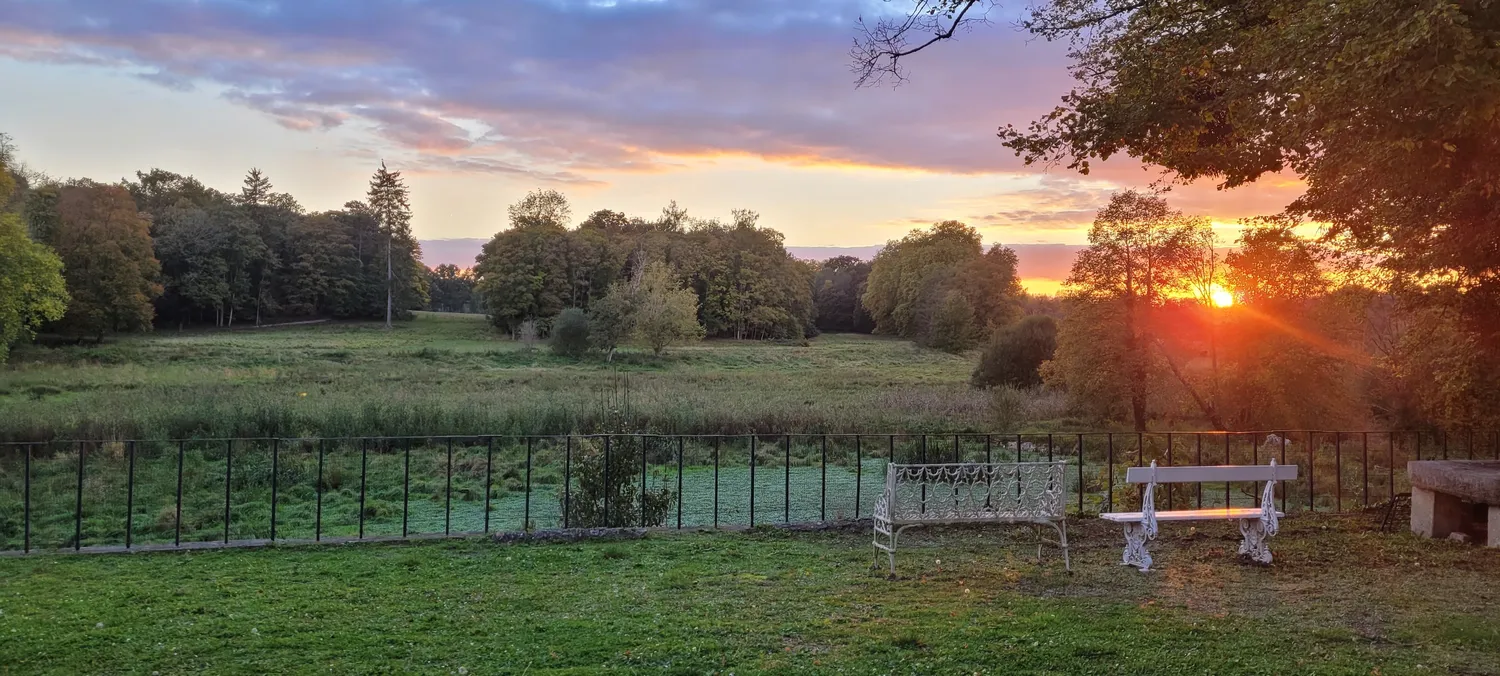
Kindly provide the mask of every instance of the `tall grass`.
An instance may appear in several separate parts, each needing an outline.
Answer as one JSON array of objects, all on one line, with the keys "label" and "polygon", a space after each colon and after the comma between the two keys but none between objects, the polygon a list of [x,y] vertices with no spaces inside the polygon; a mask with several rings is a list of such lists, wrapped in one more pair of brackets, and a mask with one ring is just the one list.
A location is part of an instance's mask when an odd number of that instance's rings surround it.
[{"label": "tall grass", "polygon": [[674,349],[659,359],[642,350],[622,352],[611,364],[598,357],[574,362],[503,339],[478,318],[424,315],[389,332],[374,324],[352,323],[265,329],[171,333],[122,338],[104,345],[22,349],[0,375],[0,440],[190,438],[215,437],[585,433],[603,429],[609,410],[601,404],[627,375],[640,432],[705,434],[792,430],[802,432],[981,430],[991,417],[990,396],[966,386],[971,360],[876,337],[824,336],[803,347],[721,340]]}]

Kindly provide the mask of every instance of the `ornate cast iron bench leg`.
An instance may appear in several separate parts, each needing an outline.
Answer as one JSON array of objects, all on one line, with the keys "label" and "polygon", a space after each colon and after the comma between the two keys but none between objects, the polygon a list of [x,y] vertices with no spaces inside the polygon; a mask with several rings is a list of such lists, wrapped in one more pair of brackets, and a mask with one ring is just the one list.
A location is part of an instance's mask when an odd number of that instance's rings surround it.
[{"label": "ornate cast iron bench leg", "polygon": [[1134,566],[1143,572],[1148,572],[1153,560],[1147,549],[1147,535],[1142,524],[1135,522],[1125,522],[1123,528],[1126,543],[1122,558],[1122,565]]},{"label": "ornate cast iron bench leg", "polygon": [[1239,548],[1239,555],[1260,564],[1269,565],[1272,561],[1272,554],[1267,545],[1267,537],[1264,525],[1259,518],[1253,519],[1239,519],[1239,527],[1243,538]]}]

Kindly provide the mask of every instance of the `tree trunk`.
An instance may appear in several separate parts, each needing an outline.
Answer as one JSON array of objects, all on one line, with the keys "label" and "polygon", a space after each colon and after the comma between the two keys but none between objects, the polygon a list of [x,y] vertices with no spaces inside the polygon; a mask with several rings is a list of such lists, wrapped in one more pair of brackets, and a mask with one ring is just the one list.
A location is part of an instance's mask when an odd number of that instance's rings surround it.
[{"label": "tree trunk", "polygon": [[393,277],[392,256],[393,233],[388,236],[387,259],[387,294],[386,317],[385,325],[387,329],[392,329],[393,288],[392,281]]}]

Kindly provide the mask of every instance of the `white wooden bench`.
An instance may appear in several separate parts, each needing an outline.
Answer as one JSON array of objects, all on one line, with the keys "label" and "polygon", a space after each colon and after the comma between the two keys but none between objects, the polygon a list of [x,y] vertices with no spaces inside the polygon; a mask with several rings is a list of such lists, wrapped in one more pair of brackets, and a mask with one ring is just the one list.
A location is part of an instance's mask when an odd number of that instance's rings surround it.
[{"label": "white wooden bench", "polygon": [[[894,556],[900,533],[909,527],[938,524],[991,523],[1028,523],[1048,526],[1057,532],[1066,568],[1070,571],[1064,510],[1066,502],[1065,461],[1012,463],[887,464],[885,490],[875,506],[873,520],[876,569],[881,551],[887,555],[891,576],[895,574]],[[1042,550],[1038,543],[1038,558]]]},{"label": "white wooden bench", "polygon": [[[1126,543],[1121,564],[1135,566],[1142,571],[1149,571],[1152,561],[1145,542],[1156,537],[1159,521],[1238,520],[1242,538],[1238,553],[1262,564],[1271,564],[1272,556],[1265,539],[1279,531],[1278,519],[1285,515],[1274,507],[1274,486],[1277,481],[1297,479],[1297,465],[1277,465],[1273,459],[1269,465],[1157,467],[1155,461],[1148,467],[1132,467],[1127,470],[1126,483],[1145,484],[1142,500],[1142,511],[1104,513],[1099,516],[1106,520],[1123,524]],[[1154,505],[1155,485],[1165,483],[1187,483],[1256,482],[1266,481],[1259,507],[1230,507],[1157,512]]]}]

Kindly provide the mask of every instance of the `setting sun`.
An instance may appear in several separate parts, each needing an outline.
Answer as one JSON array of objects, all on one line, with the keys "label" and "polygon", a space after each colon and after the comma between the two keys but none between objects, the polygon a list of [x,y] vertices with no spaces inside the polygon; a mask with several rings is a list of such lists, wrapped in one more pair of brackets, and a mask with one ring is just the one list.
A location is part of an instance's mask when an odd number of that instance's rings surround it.
[{"label": "setting sun", "polygon": [[1216,284],[1211,287],[1209,294],[1209,299],[1214,306],[1224,308],[1233,305],[1234,301],[1234,297],[1232,293],[1221,286]]}]

